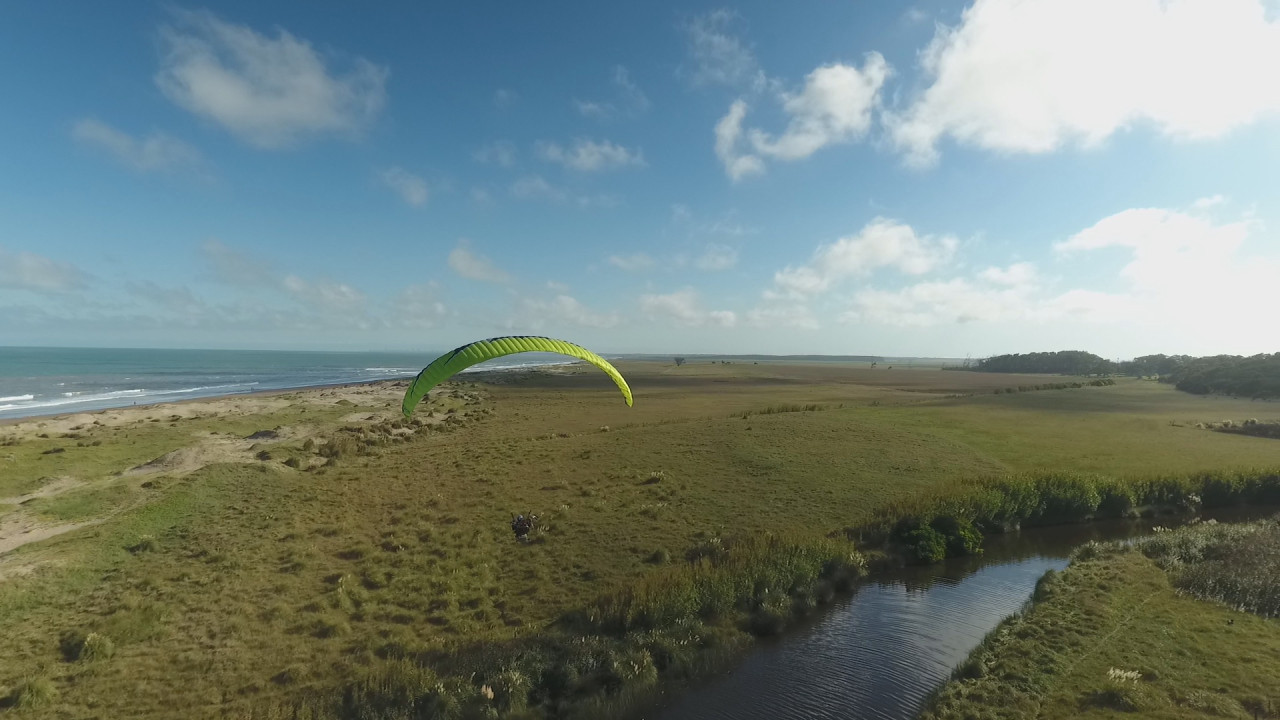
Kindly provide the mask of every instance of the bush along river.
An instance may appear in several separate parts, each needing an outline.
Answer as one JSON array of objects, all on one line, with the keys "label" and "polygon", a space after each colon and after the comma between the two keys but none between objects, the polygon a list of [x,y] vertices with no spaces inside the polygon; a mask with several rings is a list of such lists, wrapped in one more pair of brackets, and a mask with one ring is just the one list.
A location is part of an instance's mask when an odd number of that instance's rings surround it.
[{"label": "bush along river", "polygon": [[[1120,540],[1149,534],[1155,525],[1178,525],[1186,521],[1166,517],[1141,520],[1117,520],[1029,529],[985,538],[982,555],[954,558],[937,564],[879,571],[847,597],[778,638],[761,641],[727,672],[675,690],[664,704],[641,716],[658,720],[824,718],[913,718],[927,699],[997,624],[1024,606],[1044,572],[1066,568],[1071,551],[1086,542]],[[1198,517],[1223,522],[1257,519],[1276,513],[1276,508],[1230,509],[1203,512]]]}]

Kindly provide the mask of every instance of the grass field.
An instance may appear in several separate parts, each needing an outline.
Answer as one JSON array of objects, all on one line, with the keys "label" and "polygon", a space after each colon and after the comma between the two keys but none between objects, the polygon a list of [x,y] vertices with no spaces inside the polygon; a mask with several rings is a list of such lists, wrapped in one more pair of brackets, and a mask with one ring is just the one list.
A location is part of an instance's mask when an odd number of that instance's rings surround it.
[{"label": "grass field", "polygon": [[[765,534],[815,538],[870,519],[882,508],[971,478],[1031,470],[1080,470],[1126,476],[1280,465],[1280,442],[1197,429],[1196,422],[1280,418],[1280,404],[1189,396],[1155,383],[1124,379],[1117,386],[993,394],[995,390],[1062,379],[916,369],[870,370],[863,365],[743,363],[729,365],[634,363],[620,366],[635,392],[635,407],[627,409],[606,377],[585,371],[501,377],[440,391],[410,424],[398,421],[398,388],[387,384],[348,398],[311,390],[278,396],[255,412],[220,413],[218,404],[141,408],[110,423],[41,421],[0,427],[0,524],[0,538],[11,528],[92,523],[0,555],[0,693],[33,717],[209,717],[240,713],[333,689],[406,655],[445,658],[451,649],[522,641],[559,631],[552,624],[604,596],[665,575],[690,552],[724,539]],[[543,521],[533,543],[515,543],[508,525],[513,513],[532,511]],[[76,655],[92,632],[99,652]],[[248,435],[271,428],[278,436],[253,442]]]},{"label": "grass field", "polygon": [[1112,717],[1135,714],[1151,718],[1223,717],[1230,718],[1275,718],[1280,714],[1280,623],[1260,617],[1280,612],[1280,526],[1274,520],[1244,527],[1192,526],[1131,545],[1086,546],[1067,570],[1041,579],[1032,608],[1000,625],[957,671],[958,677],[941,690],[923,717],[929,720],[968,718],[1037,718]]}]

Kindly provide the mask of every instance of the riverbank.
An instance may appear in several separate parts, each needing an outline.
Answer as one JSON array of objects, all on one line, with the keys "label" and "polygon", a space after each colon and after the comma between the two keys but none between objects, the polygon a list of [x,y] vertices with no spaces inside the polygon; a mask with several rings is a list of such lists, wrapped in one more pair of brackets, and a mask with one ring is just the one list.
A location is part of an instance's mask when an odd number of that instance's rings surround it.
[{"label": "riverbank", "polygon": [[1136,543],[1090,544],[1080,549],[1064,573],[1047,573],[1037,585],[1034,600],[1025,611],[1000,624],[957,670],[954,679],[939,691],[922,717],[928,720],[975,717],[1005,718],[1112,717],[1116,712],[1138,713],[1146,717],[1221,717],[1266,718],[1280,716],[1280,623],[1273,618],[1280,612],[1280,520],[1235,526],[1204,523],[1158,534]]},{"label": "riverbank", "polygon": [[[257,412],[174,417],[167,407],[110,427],[98,416],[57,436],[48,426],[0,449],[0,498],[0,512],[52,524],[95,523],[0,556],[0,633],[13,640],[14,653],[0,660],[0,683],[11,690],[28,677],[44,679],[59,699],[32,716],[267,716],[305,699],[360,699],[374,709],[406,700],[527,709],[619,707],[680,673],[696,674],[717,657],[730,657],[759,632],[775,632],[861,571],[860,550],[841,529],[882,525],[888,509],[981,486],[978,479],[1065,468],[1078,472],[1184,474],[1189,468],[1248,468],[1274,459],[1273,441],[1197,430],[1185,422],[1254,416],[1248,401],[1191,398],[1148,382],[994,395],[997,386],[1041,384],[1042,378],[828,366],[621,364],[637,400],[627,409],[606,377],[580,369],[449,385],[407,422],[398,413],[400,386],[363,386],[368,394],[338,397],[332,390],[285,393]],[[64,633],[110,637],[114,652],[103,662],[68,661],[59,645]],[[507,527],[514,512],[536,512],[543,523],[530,544],[514,543]],[[574,668],[572,676],[544,672],[551,667]]]}]

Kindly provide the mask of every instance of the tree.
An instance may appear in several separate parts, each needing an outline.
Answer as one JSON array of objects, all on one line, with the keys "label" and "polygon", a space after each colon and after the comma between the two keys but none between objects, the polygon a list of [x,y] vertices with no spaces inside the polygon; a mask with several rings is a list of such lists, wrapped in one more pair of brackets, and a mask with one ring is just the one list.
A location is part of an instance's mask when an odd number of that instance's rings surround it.
[{"label": "tree", "polygon": [[682,366],[687,360],[683,357],[675,357],[674,360],[676,366]]}]

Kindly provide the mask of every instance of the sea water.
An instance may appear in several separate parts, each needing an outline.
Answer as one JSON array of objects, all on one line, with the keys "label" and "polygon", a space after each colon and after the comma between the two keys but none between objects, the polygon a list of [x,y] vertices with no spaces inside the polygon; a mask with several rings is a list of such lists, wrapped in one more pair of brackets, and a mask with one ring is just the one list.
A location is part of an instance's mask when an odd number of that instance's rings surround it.
[{"label": "sea water", "polygon": [[[116,407],[265,391],[412,377],[442,352],[410,353],[66,348],[0,347],[0,419],[89,411]],[[530,353],[496,359],[474,367],[470,370],[510,369],[574,362],[553,354]]]}]

